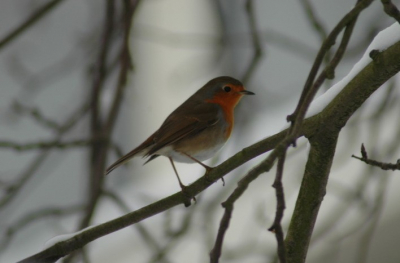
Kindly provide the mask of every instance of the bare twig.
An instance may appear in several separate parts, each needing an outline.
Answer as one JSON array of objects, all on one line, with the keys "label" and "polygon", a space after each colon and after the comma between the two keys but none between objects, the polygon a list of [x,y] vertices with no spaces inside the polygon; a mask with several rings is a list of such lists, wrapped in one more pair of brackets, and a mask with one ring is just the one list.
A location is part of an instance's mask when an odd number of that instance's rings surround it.
[{"label": "bare twig", "polygon": [[277,205],[276,212],[274,221],[272,225],[268,230],[274,232],[276,237],[278,246],[277,245],[278,256],[281,263],[287,262],[286,248],[285,247],[283,229],[282,231],[281,221],[283,217],[284,211],[286,207],[285,202],[284,192],[282,183],[283,171],[285,161],[285,157],[286,153],[284,152],[279,158],[277,166],[277,170],[275,180],[272,186],[276,189]]},{"label": "bare twig", "polygon": [[[299,111],[294,111],[298,114],[294,115],[293,114],[288,116],[288,120],[295,116],[294,122],[301,121],[304,117],[308,108],[316,93],[323,83],[327,78],[331,79],[334,78],[334,71],[337,66],[342,58],[349,42],[355,25],[357,20],[357,15],[354,19],[347,24],[340,44],[330,63],[328,64],[315,81],[310,88],[305,96],[303,101],[300,100],[298,106]],[[332,32],[329,36],[330,37],[332,36]]]},{"label": "bare twig", "polygon": [[8,193],[1,199],[0,200],[0,209],[2,209],[14,199],[20,191],[31,178],[44,162],[47,158],[50,152],[49,150],[44,150],[35,157],[19,176],[17,180],[13,183],[7,186],[8,187],[4,190]]},{"label": "bare twig", "polygon": [[[104,173],[107,153],[111,136],[114,126],[121,104],[122,97],[126,84],[131,64],[129,49],[129,37],[133,14],[138,2],[124,1],[125,4],[123,10],[122,19],[124,28],[122,46],[120,52],[120,71],[115,91],[114,100],[104,125],[100,122],[99,109],[100,92],[103,87],[103,80],[95,78],[92,89],[92,95],[91,136],[96,137],[100,134],[104,136],[105,140],[101,142],[94,143],[92,146],[91,157],[89,193],[89,202],[87,211],[80,224],[79,228],[82,229],[88,226],[93,214],[98,199],[101,194],[104,177]],[[102,41],[103,44],[100,51],[98,63],[104,64],[98,68],[99,72],[105,74],[106,58],[110,48],[111,35],[113,31],[114,7],[114,1],[108,0],[106,3],[106,16]]]},{"label": "bare twig", "polygon": [[23,105],[17,101],[15,101],[12,107],[17,113],[22,114],[27,114],[31,116],[36,122],[44,127],[55,130],[59,130],[60,128],[60,124],[59,124],[55,121],[48,118],[44,116],[38,108],[28,107]]},{"label": "bare twig", "polygon": [[[106,150],[104,146],[108,144],[109,136],[103,130],[100,113],[100,98],[104,83],[107,76],[106,67],[108,54],[111,47],[115,12],[115,2],[108,0],[105,3],[105,16],[103,30],[99,52],[95,67],[91,92],[90,121],[90,136],[94,138],[100,135],[106,139],[102,142],[94,142],[91,146],[91,152],[90,167],[88,189],[88,206],[78,228],[82,229],[88,226],[92,217],[96,205],[102,191],[103,180],[102,171],[100,171],[105,164],[105,154]],[[64,260],[64,262],[68,262],[68,260]]]},{"label": "bare twig", "polygon": [[361,153],[362,157],[358,157],[354,155],[352,155],[352,157],[362,161],[369,165],[378,167],[382,169],[383,170],[400,170],[400,160],[399,158],[395,164],[389,163],[385,163],[370,159],[368,157],[364,144],[362,144],[361,149]]},{"label": "bare twig", "polygon": [[20,231],[24,228],[28,226],[36,221],[41,220],[46,217],[59,217],[72,214],[77,212],[83,209],[83,206],[79,205],[75,205],[71,206],[62,208],[58,207],[51,207],[39,209],[29,213],[23,216],[17,220],[11,225],[7,227],[5,232],[5,236],[0,244],[0,251],[3,251],[9,244],[14,236]]},{"label": "bare twig", "polygon": [[1,40],[0,41],[0,50],[10,43],[32,26],[47,14],[54,8],[62,2],[64,0],[52,0],[45,4],[40,8],[33,13],[29,18],[16,28],[13,30],[8,34]]},{"label": "bare twig", "polygon": [[291,143],[287,140],[280,143],[265,160],[255,167],[245,176],[238,182],[238,185],[234,191],[222,205],[225,209],[224,214],[220,222],[220,226],[218,232],[214,247],[213,248],[210,253],[210,263],[218,263],[221,254],[224,237],[229,225],[230,220],[232,215],[234,204],[241,196],[245,191],[248,187],[251,182],[258,178],[261,173],[268,172],[272,167],[276,158],[280,155],[284,154],[286,148],[284,143],[288,145]]},{"label": "bare twig", "polygon": [[263,55],[261,42],[260,39],[257,27],[256,19],[254,9],[254,4],[253,0],[247,0],[246,5],[246,10],[250,29],[252,38],[253,50],[253,56],[251,61],[242,79],[243,83],[247,84],[254,72]]},{"label": "bare twig", "polygon": [[[131,29],[133,15],[139,1],[125,0],[121,9],[122,41],[119,51],[119,74],[115,88],[114,98],[109,111],[106,115],[106,119],[105,123],[101,122],[103,118],[100,114],[100,96],[104,86],[104,82],[107,72],[107,58],[112,46],[111,38],[116,29],[114,26],[114,17],[116,13],[116,3],[112,0],[107,0],[105,8],[104,30],[102,34],[102,43],[97,61],[98,65],[92,84],[91,105],[91,116],[90,125],[91,135],[94,139],[99,136],[104,137],[104,140],[95,142],[91,145],[91,154],[89,178],[88,202],[87,207],[78,228],[82,229],[88,226],[93,216],[100,197],[103,192],[104,176],[107,154],[110,144],[112,134],[122,102],[122,97],[127,83],[128,75],[132,67],[129,46],[130,29]],[[66,263],[72,261],[76,253],[63,260]]]},{"label": "bare twig", "polygon": [[394,18],[399,24],[400,22],[400,13],[396,6],[390,1],[392,0],[381,0],[381,2],[383,6],[385,13]]},{"label": "bare twig", "polygon": [[[187,195],[194,196],[205,190],[209,186],[234,169],[251,159],[274,148],[276,149],[263,162],[248,173],[240,182],[238,186],[229,198],[236,199],[236,194],[241,195],[251,181],[271,166],[273,161],[286,149],[284,145],[278,145],[282,140],[287,143],[284,138],[289,130],[285,130],[244,149],[213,169],[207,176],[199,179],[188,187],[185,196],[181,191],[171,196],[135,211],[124,216],[89,229],[65,241],[58,243],[39,253],[23,260],[20,262],[48,262],[55,261],[59,258],[64,256],[96,239],[138,222],[152,216],[160,213],[177,205],[185,203],[188,197]],[[396,43],[378,55],[382,57],[383,67],[376,67],[373,61],[363,69],[353,79],[322,112],[304,121],[299,136],[303,135],[312,139],[317,132],[321,133],[320,128],[324,128],[323,133],[333,125],[337,129],[343,127],[352,114],[387,80],[400,71],[400,43]],[[310,225],[304,226],[309,229]],[[391,66],[386,66],[386,63]]]},{"label": "bare twig", "polygon": [[[46,160],[50,153],[51,148],[47,148],[37,155],[34,159],[21,174],[18,179],[17,182],[11,185],[7,188],[7,194],[4,198],[0,199],[0,209],[12,201],[20,191],[26,183],[31,178],[44,162]],[[75,126],[78,122],[78,121],[82,119],[89,108],[87,102],[72,113],[70,117],[66,121],[60,128],[58,131],[54,141],[61,140],[62,136]]]},{"label": "bare twig", "polygon": [[306,12],[308,19],[311,23],[314,28],[318,33],[320,37],[320,38],[323,42],[327,37],[327,32],[322,23],[315,13],[312,5],[309,0],[301,0],[302,5],[304,8]]},{"label": "bare twig", "polygon": [[58,139],[54,139],[56,140],[48,141],[38,141],[30,143],[20,143],[9,141],[0,141],[0,148],[12,149],[18,151],[24,151],[50,149],[66,149],[78,147],[85,147],[89,145],[95,141],[102,140],[100,139],[96,140],[84,139],[80,139],[68,141],[63,142]]},{"label": "bare twig", "polygon": [[[298,104],[294,112],[288,116],[288,121],[295,122],[301,121],[304,117],[309,105],[310,104],[318,89],[328,75],[332,76],[334,68],[336,67],[342,56],[346,47],[358,15],[371,4],[372,0],[363,0],[358,2],[354,8],[342,18],[342,19],[331,32],[323,43],[315,60],[305,84]],[[319,81],[314,81],[324,57],[334,43],[339,34],[346,26],[347,37],[343,36],[342,43],[337,52],[336,58],[334,63],[330,62],[334,65],[328,65],[324,71],[320,74]],[[301,123],[297,124],[301,126]]]},{"label": "bare twig", "polygon": [[[306,13],[308,19],[311,24],[319,36],[319,37],[322,42],[326,39],[328,35],[327,31],[320,20],[317,16],[312,5],[309,0],[301,0],[302,5]],[[328,63],[331,59],[331,50],[328,50],[325,55],[325,62]]]}]

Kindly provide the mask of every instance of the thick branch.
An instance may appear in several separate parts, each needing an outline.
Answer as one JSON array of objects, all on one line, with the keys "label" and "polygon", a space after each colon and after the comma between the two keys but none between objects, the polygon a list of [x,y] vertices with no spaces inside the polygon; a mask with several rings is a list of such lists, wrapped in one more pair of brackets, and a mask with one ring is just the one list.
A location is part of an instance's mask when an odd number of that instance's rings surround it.
[{"label": "thick branch", "polygon": [[354,113],[366,100],[373,93],[385,82],[400,70],[400,63],[399,59],[400,51],[400,41],[384,51],[374,56],[374,61],[367,65],[335,98],[323,111],[319,116],[321,120],[318,131],[310,137],[311,148],[305,173],[286,240],[289,262],[304,262],[307,254],[308,246],[317,216],[320,205],[325,194],[325,190],[331,164],[336,145],[336,141],[340,130]]},{"label": "thick branch", "polygon": [[400,23],[400,13],[396,6],[390,1],[392,0],[381,0],[382,4],[383,4],[384,10],[386,13],[387,14],[395,19],[396,19],[397,22]]},{"label": "thick branch", "polygon": [[319,210],[321,204],[326,192],[326,187],[336,147],[337,138],[339,133],[339,129],[331,134],[325,131],[320,132],[317,136],[314,136],[310,139],[311,147],[307,162],[303,179],[298,197],[285,242],[287,250],[288,262],[293,263],[304,263],[307,253],[308,247]]},{"label": "thick branch", "polygon": [[[367,98],[392,76],[400,71],[400,41],[377,55],[376,62],[372,62],[363,69],[337,96],[321,113],[305,120],[299,136],[304,135],[309,138],[313,147],[310,160],[326,170],[320,170],[320,182],[324,180],[323,176],[330,167],[329,160],[334,151],[337,134],[356,110],[364,103]],[[64,256],[96,239],[121,229],[164,211],[174,206],[184,203],[188,197],[179,192],[145,207],[121,217],[89,229],[65,241],[58,243],[51,247],[20,262],[53,262],[57,259]],[[284,139],[288,131],[285,130],[244,149],[212,170],[207,178],[203,177],[199,179],[187,188],[186,194],[194,196],[205,190],[210,185],[234,169],[253,158],[274,148]],[[295,234],[305,232],[311,235],[317,213],[311,213],[309,219],[301,219],[303,229],[298,229],[298,224],[291,224],[286,242],[288,246],[288,258],[296,251],[304,250],[300,246],[308,246],[309,237]],[[321,153],[320,148],[324,145],[330,147]],[[321,188],[317,191],[322,196],[324,192]],[[308,168],[307,173],[316,173]],[[293,248],[294,243],[301,248]],[[327,141],[321,142],[322,138]],[[296,221],[297,217],[292,218]]]}]

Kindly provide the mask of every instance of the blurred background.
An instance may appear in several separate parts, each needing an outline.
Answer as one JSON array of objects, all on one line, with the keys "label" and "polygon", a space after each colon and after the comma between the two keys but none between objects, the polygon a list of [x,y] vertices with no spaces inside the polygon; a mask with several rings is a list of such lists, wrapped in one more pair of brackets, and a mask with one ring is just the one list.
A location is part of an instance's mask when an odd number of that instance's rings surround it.
[{"label": "blurred background", "polygon": [[[158,128],[169,113],[212,78],[226,74],[239,79],[257,96],[245,97],[236,109],[235,127],[231,138],[218,155],[206,163],[212,166],[217,165],[245,147],[282,130],[286,123],[286,116],[293,112],[314,59],[324,38],[357,1],[343,0],[251,1],[150,0],[132,3],[132,21],[124,19],[125,1],[63,0],[56,1],[30,0],[1,0],[0,8],[0,262],[15,262],[42,250],[46,241],[55,236],[75,232],[82,226],[103,223],[166,197],[180,190],[168,158],[159,158],[143,166],[143,160],[138,157],[103,179],[95,178],[102,166],[107,166],[139,144]],[[350,156],[359,154],[363,142],[370,157],[381,161],[395,163],[399,157],[400,127],[398,120],[400,93],[396,76],[377,91],[351,119],[341,134],[326,195],[320,211],[306,262],[400,262],[398,243],[400,238],[399,173],[370,167]],[[195,204],[187,208],[182,205],[130,227],[104,237],[89,244],[84,257],[78,256],[69,260],[73,262],[208,262],[208,254],[214,244],[223,209],[220,205],[233,190],[240,179],[264,156],[254,159],[225,176],[226,186],[219,181],[199,195]],[[276,262],[276,238],[269,230],[275,216],[276,200],[273,187],[274,170],[259,177],[236,204],[222,251],[222,262]],[[396,21],[384,14],[381,1],[375,1],[359,17],[347,51],[335,74],[335,79],[324,84],[321,93],[345,76],[362,55],[375,35]],[[284,231],[288,227],[307,158],[307,141],[301,138],[297,148],[290,150],[284,173],[284,184],[287,206],[283,222]],[[112,123],[104,126],[111,139],[107,158],[97,160],[93,134],[102,134],[101,123]],[[176,164],[184,184],[190,184],[205,173],[199,164]],[[123,37],[128,35],[132,66],[123,92],[116,92],[123,71],[130,67],[119,58],[124,49]],[[94,199],[92,191],[95,183],[101,184],[92,214],[88,216],[84,205]],[[5,37],[35,15],[39,16],[9,40]],[[102,48],[108,44],[109,49],[103,67],[100,62]],[[106,37],[107,16],[115,29]],[[110,114],[116,100],[119,107],[116,115]],[[94,103],[95,86],[102,86]],[[95,102],[99,111],[94,113],[91,107]],[[121,95],[119,102],[115,99],[115,94]],[[399,7],[400,1],[392,1]]]}]

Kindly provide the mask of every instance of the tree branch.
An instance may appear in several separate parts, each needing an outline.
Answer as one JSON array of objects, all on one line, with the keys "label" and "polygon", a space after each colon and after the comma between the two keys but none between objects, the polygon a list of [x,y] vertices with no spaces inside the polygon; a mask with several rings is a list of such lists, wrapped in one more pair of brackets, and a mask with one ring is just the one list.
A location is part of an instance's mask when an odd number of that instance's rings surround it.
[{"label": "tree branch", "polygon": [[36,122],[44,127],[51,129],[56,131],[60,129],[60,124],[44,116],[39,109],[40,108],[31,108],[23,105],[17,101],[15,101],[12,106],[12,107],[16,112],[20,114],[24,113],[30,115]]},{"label": "tree branch", "polygon": [[336,147],[337,139],[340,129],[335,132],[329,132],[322,129],[317,135],[313,135],[310,140],[311,147],[307,162],[303,179],[293,215],[290,224],[285,242],[287,250],[288,262],[295,263],[301,263],[305,262],[309,244],[322,200],[326,192],[326,187]]},{"label": "tree branch", "polygon": [[381,2],[384,8],[385,13],[394,18],[399,24],[400,22],[400,13],[396,6],[390,1],[392,0],[381,0]]},{"label": "tree branch", "polygon": [[[44,162],[51,152],[49,147],[37,155],[34,159],[21,174],[17,180],[18,181],[7,188],[8,194],[1,199],[0,200],[0,209],[1,209],[11,202],[17,195],[26,183],[35,173]],[[86,103],[80,107],[75,111],[71,115],[66,121],[59,129],[56,134],[54,142],[61,139],[65,134],[77,124],[79,120],[84,117],[85,113],[87,112],[89,108],[87,103]]]},{"label": "tree branch", "polygon": [[80,139],[68,141],[63,142],[58,139],[54,139],[56,140],[46,141],[40,141],[29,143],[21,143],[9,141],[0,141],[0,148],[12,149],[18,151],[25,151],[43,149],[52,149],[56,148],[60,149],[64,149],[76,147],[83,147],[87,146],[96,141],[102,140],[100,139],[96,140],[84,139]]},{"label": "tree branch", "polygon": [[75,205],[61,208],[59,207],[49,207],[36,210],[27,214],[23,216],[19,219],[14,221],[13,224],[7,227],[5,232],[5,236],[0,245],[0,251],[3,251],[9,244],[16,233],[25,227],[36,221],[44,218],[45,217],[59,217],[75,213],[83,209],[83,205]]},{"label": "tree branch", "polygon": [[1,40],[0,41],[0,50],[10,43],[32,26],[47,14],[54,8],[64,0],[52,0],[44,5],[33,13],[30,17],[15,29],[12,31]]},{"label": "tree branch", "polygon": [[274,221],[272,225],[268,230],[274,232],[276,237],[278,246],[277,247],[278,255],[280,263],[287,263],[287,254],[285,245],[284,240],[284,235],[281,224],[281,221],[283,217],[285,208],[286,208],[285,204],[285,200],[283,186],[282,182],[284,163],[285,163],[286,153],[284,152],[279,158],[277,166],[277,170],[275,180],[272,186],[276,189],[277,205],[276,212]]},{"label": "tree branch", "polygon": [[247,0],[246,5],[247,18],[248,18],[252,41],[253,47],[253,51],[254,51],[252,59],[242,79],[243,83],[247,84],[254,72],[263,55],[262,45],[260,40],[259,33],[257,27],[256,19],[254,9],[254,1],[252,0]]},{"label": "tree branch", "polygon": [[378,167],[382,169],[383,170],[391,170],[395,171],[396,170],[400,170],[400,160],[399,158],[395,164],[387,163],[380,162],[375,160],[369,159],[367,153],[365,149],[364,144],[362,144],[361,149],[361,151],[362,157],[358,157],[354,155],[352,155],[352,157],[362,161],[369,165]]},{"label": "tree branch", "polygon": [[[286,239],[288,257],[290,262],[304,262],[307,254],[307,250],[318,212],[321,203],[326,190],[326,181],[328,178],[332,160],[336,145],[337,136],[349,119],[371,94],[377,90],[380,86],[400,70],[400,61],[398,61],[400,53],[400,42],[398,42],[386,50],[376,55],[375,59],[359,72],[334,99],[319,115],[321,122],[317,132],[311,136],[307,136],[311,144],[311,149],[305,173],[299,195]],[[391,54],[396,57],[391,57]]]},{"label": "tree branch", "polygon": [[[352,26],[349,26],[350,24],[355,22],[359,14],[366,8],[371,4],[372,0],[364,0],[362,1],[358,1],[357,5],[348,13],[347,13],[331,32],[323,43],[318,53],[305,84],[298,104],[295,110],[292,114],[287,117],[288,121],[294,122],[298,122],[303,119],[308,107],[315,95],[318,89],[326,77],[326,71],[323,71],[321,74],[320,80],[315,83],[314,80],[318,72],[326,53],[327,53],[334,44],[338,36],[342,30],[346,27],[352,30]],[[342,43],[344,40],[347,46],[346,37],[343,37]],[[338,49],[337,53],[340,54]],[[302,125],[300,123],[296,125]],[[327,68],[330,66],[328,64]]]},{"label": "tree branch", "polygon": [[[329,163],[319,163],[318,161],[329,160],[334,151],[337,134],[356,110],[364,103],[366,99],[391,77],[400,71],[400,42],[397,43],[378,54],[379,67],[374,60],[366,66],[328,105],[322,112],[304,121],[298,136],[304,135],[310,139],[313,148],[310,154],[310,162],[313,161],[323,169],[317,179],[324,181],[324,176],[330,167]],[[45,250],[20,262],[52,262],[64,256],[94,240],[169,209],[185,202],[187,198],[181,191],[168,197],[121,217],[89,229],[65,241],[60,242]],[[276,147],[285,137],[288,131],[285,130],[244,149],[213,169],[206,178],[202,177],[187,187],[186,195],[194,196],[205,190],[209,186],[234,169],[253,158],[263,153],[275,148],[266,160],[271,160],[277,157],[271,158],[273,153],[277,154],[283,149]],[[288,234],[291,238],[285,241],[287,246],[289,260],[292,255],[293,243],[300,247],[295,250],[303,250],[302,246],[308,246],[310,236],[298,236],[294,233],[306,232],[311,235],[317,213],[312,213],[309,218],[292,216],[293,223],[301,219],[303,229],[298,229],[299,224],[291,224]],[[254,169],[258,169],[265,171],[265,167],[258,166],[251,171],[243,180],[251,181],[252,177],[257,176]],[[330,149],[324,149],[325,153],[320,153],[322,145],[328,145]],[[324,186],[318,190],[320,197],[324,192]],[[317,170],[306,170],[310,175]],[[325,143],[320,142],[327,138]],[[264,160],[263,165],[266,165]]]}]

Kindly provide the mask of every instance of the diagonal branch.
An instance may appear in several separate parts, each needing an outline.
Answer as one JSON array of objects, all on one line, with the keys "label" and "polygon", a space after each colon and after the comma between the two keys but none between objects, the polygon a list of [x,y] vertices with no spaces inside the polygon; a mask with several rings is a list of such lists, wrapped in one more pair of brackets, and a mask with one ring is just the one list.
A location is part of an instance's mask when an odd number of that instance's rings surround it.
[{"label": "diagonal branch", "polygon": [[60,124],[59,124],[55,121],[50,119],[42,114],[42,112],[38,109],[40,108],[34,108],[28,107],[23,105],[17,101],[15,101],[12,106],[12,107],[17,113],[22,114],[26,114],[32,117],[36,122],[44,127],[51,129],[56,131],[60,129]]},{"label": "diagonal branch", "polygon": [[400,22],[400,12],[397,8],[391,1],[392,0],[381,0],[382,4],[384,8],[385,13],[394,18],[399,24]]},{"label": "diagonal branch", "polygon": [[13,30],[1,40],[0,41],[0,50],[9,44],[13,41],[19,36],[32,26],[47,14],[51,11],[59,4],[64,0],[52,0],[44,5],[33,13],[29,18],[16,28]]},{"label": "diagonal branch", "polygon": [[[356,19],[361,12],[371,4],[372,0],[364,0],[362,1],[356,1],[358,2],[354,8],[342,18],[342,19],[335,27],[331,32],[323,43],[318,53],[305,84],[298,104],[295,110],[292,114],[288,116],[288,120],[292,122],[298,122],[303,119],[308,106],[316,93],[324,78],[319,81],[317,86],[314,81],[317,74],[325,56],[325,55],[334,44],[338,36],[342,30],[346,27],[350,27],[349,25],[355,22]],[[347,38],[343,37],[343,41]]]},{"label": "diagonal branch", "polygon": [[[37,254],[23,260],[20,262],[52,262],[64,256],[96,239],[141,221],[180,204],[184,204],[187,199],[186,195],[195,196],[234,169],[253,158],[272,149],[276,148],[264,162],[249,172],[241,181],[234,193],[240,195],[250,182],[257,178],[258,174],[266,170],[279,155],[286,149],[284,143],[290,143],[284,139],[288,131],[287,129],[244,149],[213,169],[208,175],[197,180],[186,189],[185,195],[179,192],[121,217],[94,227],[82,232],[67,240],[60,242]],[[379,54],[380,60],[379,66],[373,61],[360,71],[332,101],[321,113],[305,120],[300,128],[299,136],[303,135],[310,139],[314,151],[319,154],[325,143],[320,143],[326,139],[325,145],[329,144],[329,150],[321,151],[326,157],[312,154],[310,161],[315,161],[320,165],[318,158],[329,159],[334,150],[338,132],[359,107],[385,82],[400,70],[400,41]],[[285,243],[290,257],[292,246],[291,239],[299,246],[298,250],[303,250],[304,246],[308,246],[308,240],[311,235],[317,213],[307,213],[300,218],[293,216],[292,222],[302,221],[303,230],[297,228],[297,224],[291,224]],[[304,231],[308,233],[303,240],[292,234]],[[323,185],[318,191],[319,202],[324,193]],[[326,174],[329,164],[323,164],[323,173]],[[311,174],[317,170],[309,170]]]},{"label": "diagonal branch", "polygon": [[368,156],[363,143],[362,143],[361,150],[362,157],[358,157],[354,155],[352,155],[352,157],[362,161],[369,165],[378,167],[382,169],[383,170],[391,170],[395,171],[396,170],[400,170],[400,160],[399,158],[395,164],[389,163],[385,163],[370,159]]}]

